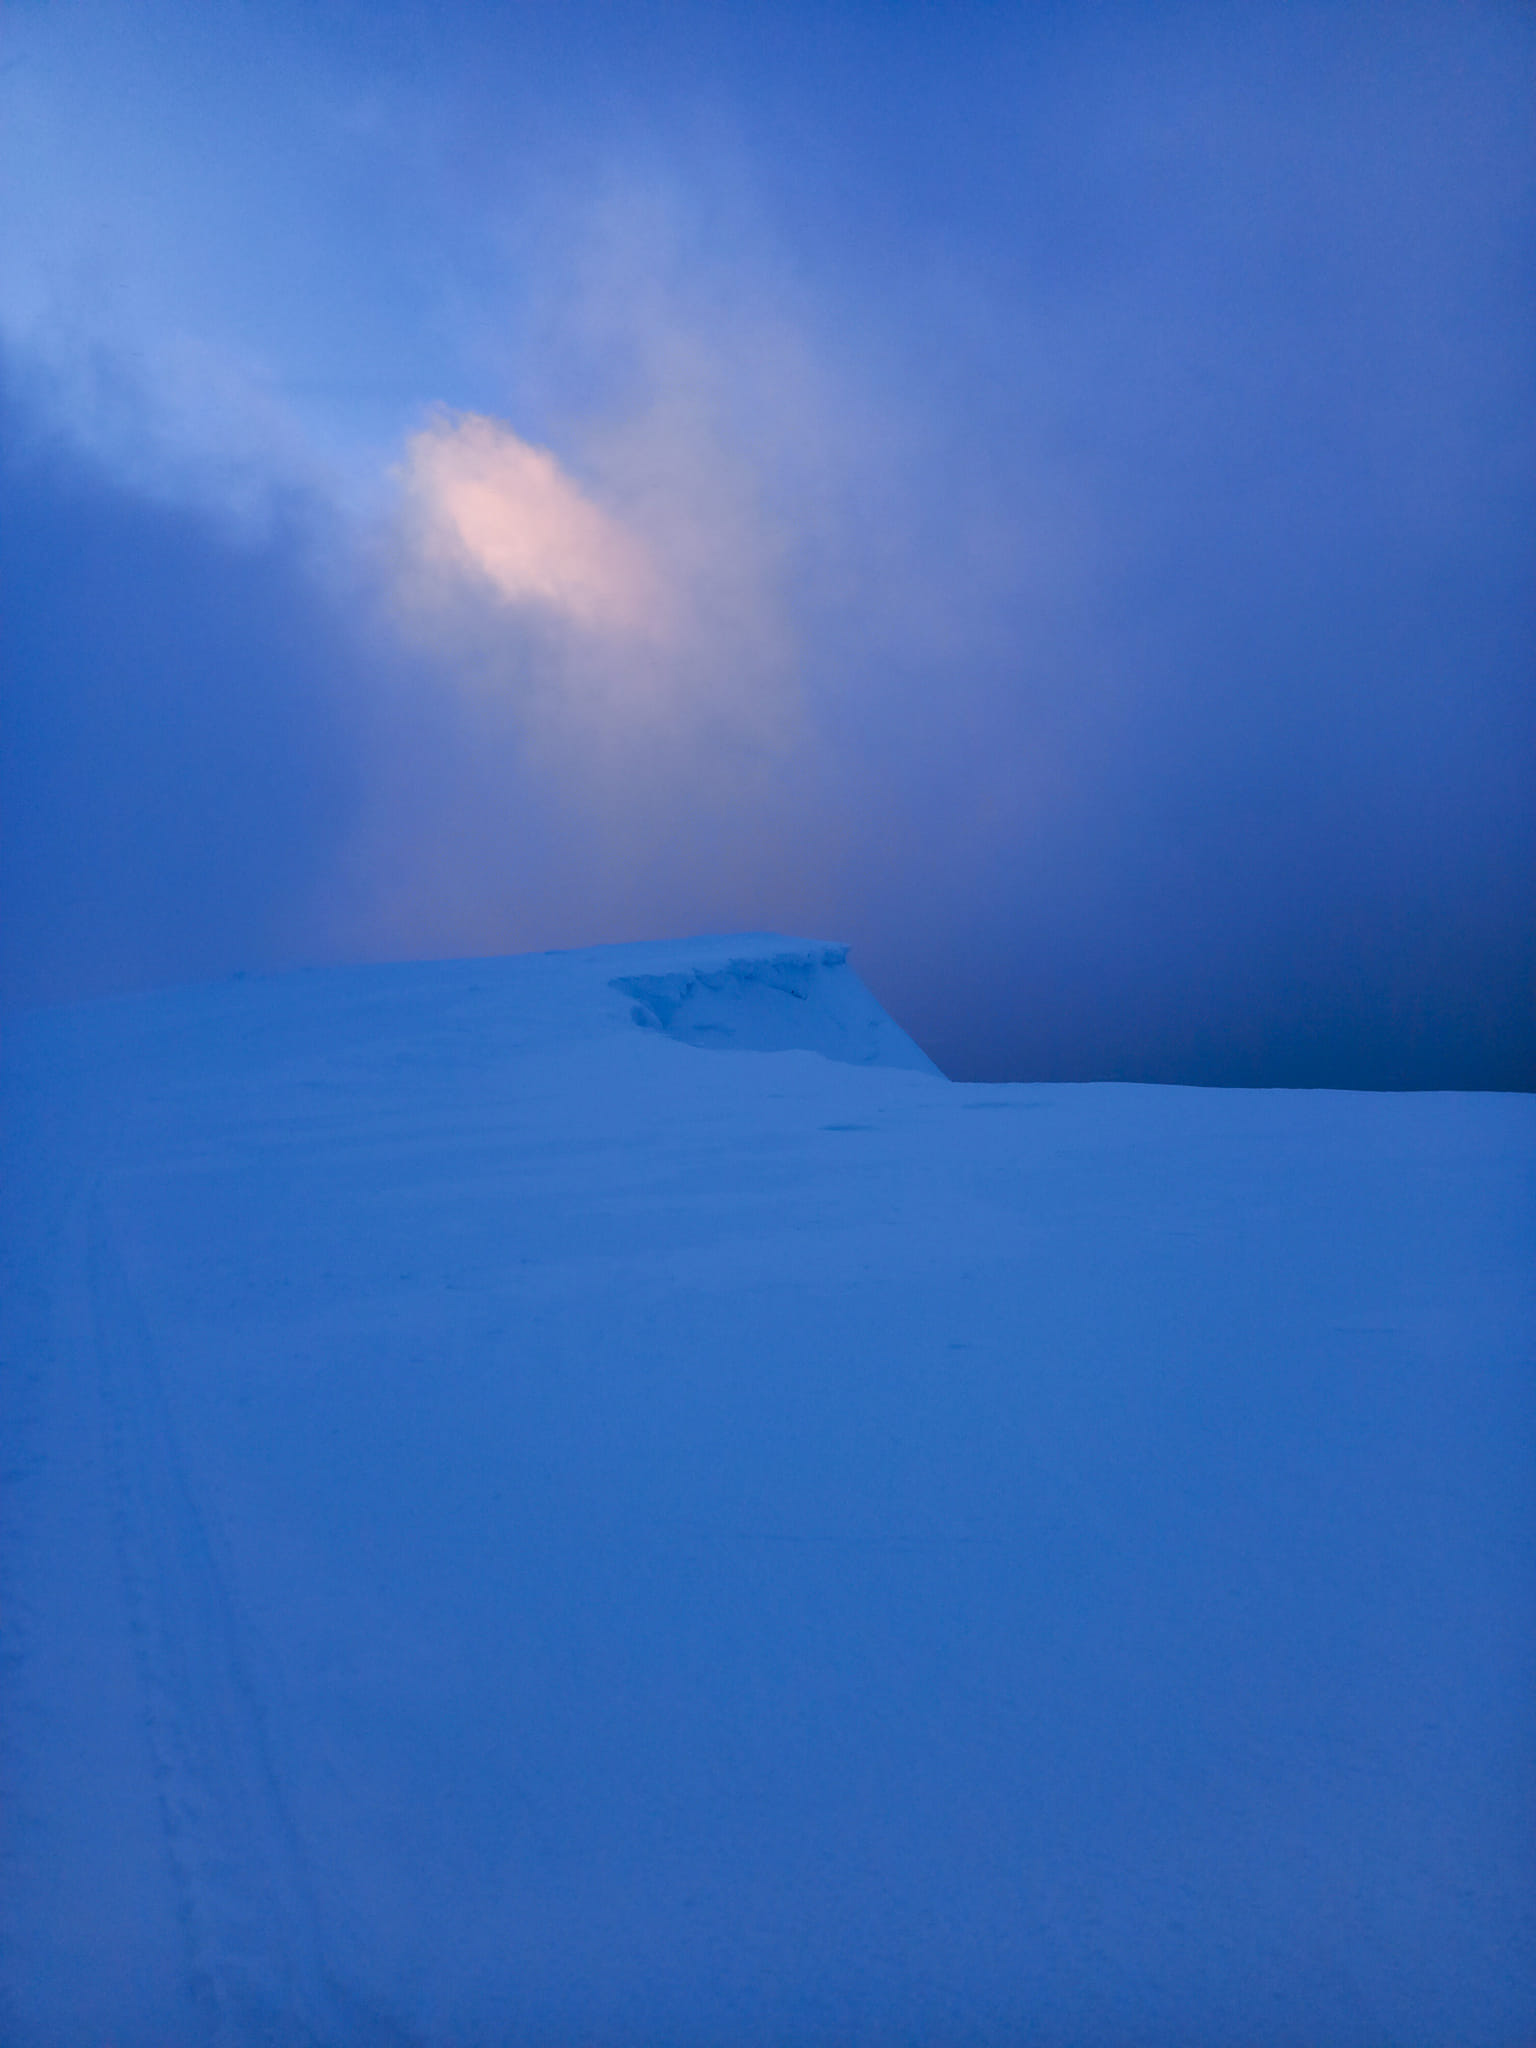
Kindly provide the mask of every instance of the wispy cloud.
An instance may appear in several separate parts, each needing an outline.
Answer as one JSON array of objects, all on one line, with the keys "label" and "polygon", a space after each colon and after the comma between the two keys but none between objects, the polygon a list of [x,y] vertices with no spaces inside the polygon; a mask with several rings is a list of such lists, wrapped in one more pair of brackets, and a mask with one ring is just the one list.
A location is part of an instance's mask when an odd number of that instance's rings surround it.
[{"label": "wispy cloud", "polygon": [[[756,304],[744,261],[734,307],[698,303],[698,268],[684,257],[686,202],[636,173],[618,196],[606,180],[551,210],[526,261],[540,279],[539,338],[504,381],[506,413],[438,406],[407,437],[394,471],[397,499],[389,549],[391,616],[466,715],[514,729],[579,811],[599,800],[606,820],[620,818],[638,781],[655,817],[675,808],[683,783],[697,806],[701,780],[733,791],[734,815],[745,815],[810,739],[790,555],[805,540],[805,469],[821,443],[813,338],[785,310]],[[633,860],[650,833],[631,820],[617,826]]]},{"label": "wispy cloud", "polygon": [[444,411],[408,441],[402,479],[408,515],[423,561],[444,575],[473,577],[510,606],[533,608],[585,632],[647,642],[670,642],[677,634],[676,604],[645,544],[582,490],[553,454],[522,439],[507,423],[482,415]]}]

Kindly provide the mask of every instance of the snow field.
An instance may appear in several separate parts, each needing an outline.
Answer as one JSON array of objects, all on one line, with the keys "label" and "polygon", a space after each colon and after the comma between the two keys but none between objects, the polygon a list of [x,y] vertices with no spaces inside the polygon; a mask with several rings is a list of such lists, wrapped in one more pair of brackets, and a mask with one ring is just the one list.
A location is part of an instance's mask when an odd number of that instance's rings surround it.
[{"label": "snow field", "polygon": [[302,974],[36,1014],[6,1032],[4,1250],[4,2038],[17,2043],[423,2043],[1522,2043],[1536,2033],[1535,1103],[1517,1097],[1392,1097],[946,1083],[857,985],[838,949],[757,937],[508,961]]}]

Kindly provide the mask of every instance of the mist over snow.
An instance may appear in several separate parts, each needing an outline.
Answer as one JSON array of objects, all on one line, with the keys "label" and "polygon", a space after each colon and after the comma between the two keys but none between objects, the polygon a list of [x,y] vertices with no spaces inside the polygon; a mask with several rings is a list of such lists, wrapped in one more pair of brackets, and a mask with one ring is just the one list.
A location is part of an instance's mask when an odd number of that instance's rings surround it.
[{"label": "mist over snow", "polygon": [[0,2031],[9,2044],[358,2048],[977,2045],[1514,2048],[1536,2034],[1536,1382],[1536,1105],[1529,1096],[949,1083],[872,998],[840,945],[759,934],[496,960],[317,969],[49,1009],[7,1023],[0,1069],[0,1429],[7,1479],[0,1543]]},{"label": "mist over snow", "polygon": [[1532,637],[1536,391],[1530,12],[1506,5],[1246,9],[1239,13],[655,7],[235,9],[67,4],[12,9],[0,95],[3,670],[0,674],[0,1001],[8,1009],[246,968],[580,945],[704,929],[835,929],[852,939],[872,984],[948,1073],[971,1076],[1526,1088],[1536,1076]]}]

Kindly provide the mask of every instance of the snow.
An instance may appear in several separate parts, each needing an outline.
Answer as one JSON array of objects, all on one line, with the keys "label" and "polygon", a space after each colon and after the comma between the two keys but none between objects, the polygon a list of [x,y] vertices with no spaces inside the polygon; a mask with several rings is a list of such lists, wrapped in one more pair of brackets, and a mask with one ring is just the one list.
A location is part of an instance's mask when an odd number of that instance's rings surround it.
[{"label": "snow", "polygon": [[1393,1096],[947,1083],[878,1007],[835,946],[759,936],[500,961],[310,972],[40,1012],[6,1026],[3,1105],[3,2037],[8,2044],[936,2044],[1519,2044],[1536,2037],[1536,1101],[1512,1096]]}]

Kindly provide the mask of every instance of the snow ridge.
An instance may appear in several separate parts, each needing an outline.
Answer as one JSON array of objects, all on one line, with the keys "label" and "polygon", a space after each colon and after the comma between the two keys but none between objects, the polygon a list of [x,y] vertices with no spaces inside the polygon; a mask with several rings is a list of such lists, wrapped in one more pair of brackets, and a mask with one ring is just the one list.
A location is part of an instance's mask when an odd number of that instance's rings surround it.
[{"label": "snow ridge", "polygon": [[665,971],[612,977],[608,986],[633,999],[632,1021],[686,1044],[723,1049],[766,1051],[805,1049],[848,1064],[892,1066],[936,1073],[933,1063],[883,1010],[848,967],[846,944],[787,945],[769,940],[772,950],[737,953],[721,960],[686,961]]}]

